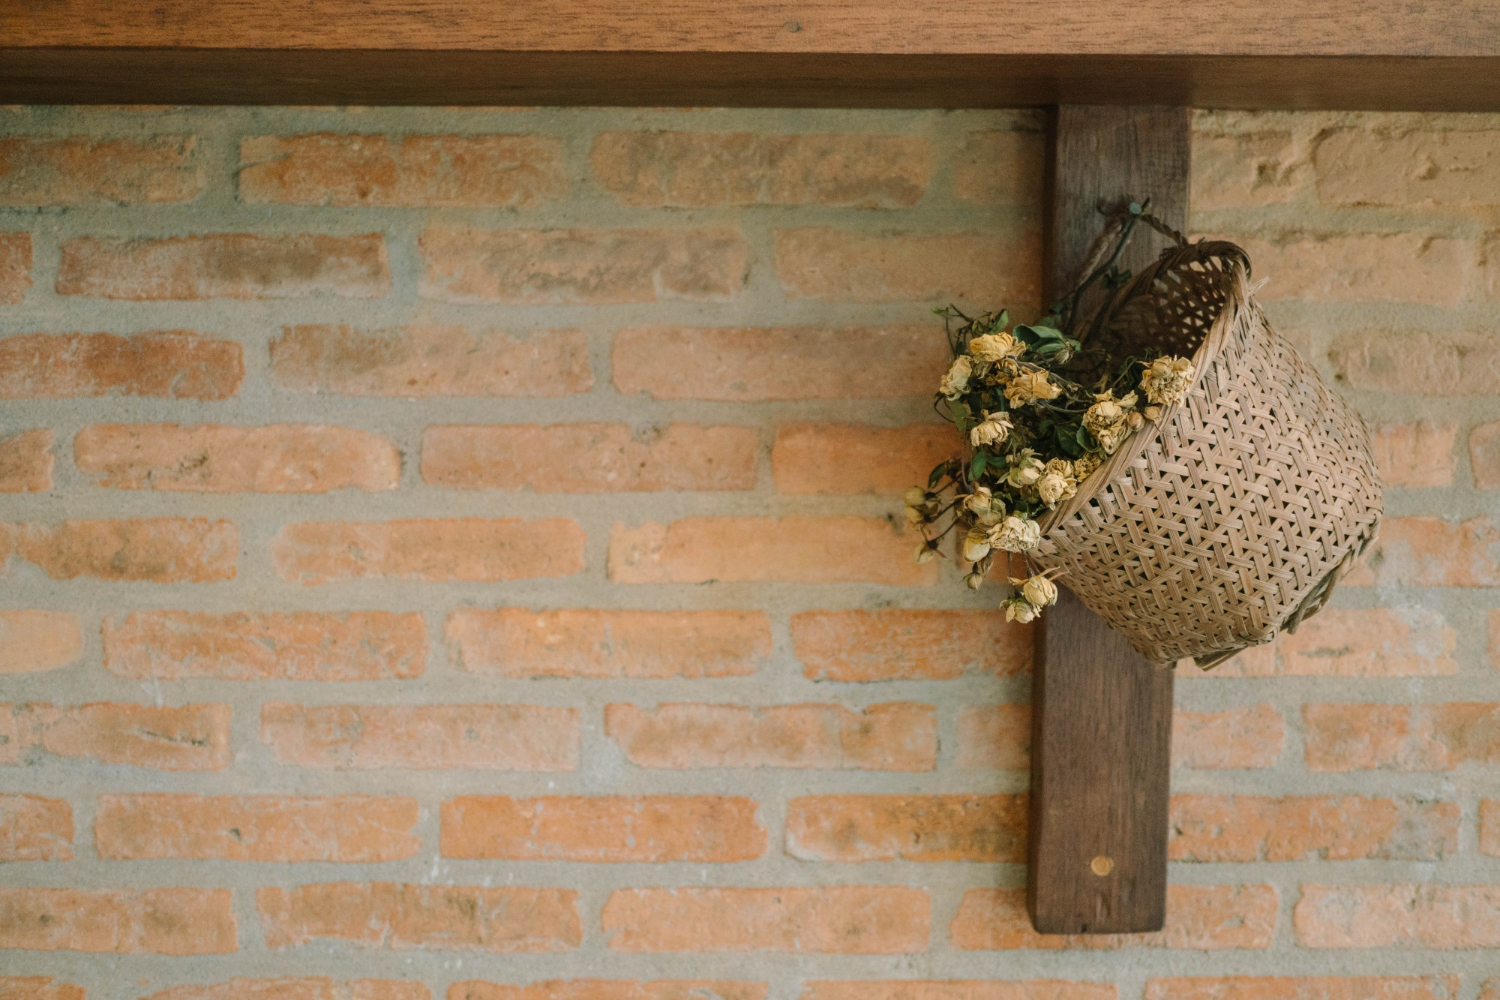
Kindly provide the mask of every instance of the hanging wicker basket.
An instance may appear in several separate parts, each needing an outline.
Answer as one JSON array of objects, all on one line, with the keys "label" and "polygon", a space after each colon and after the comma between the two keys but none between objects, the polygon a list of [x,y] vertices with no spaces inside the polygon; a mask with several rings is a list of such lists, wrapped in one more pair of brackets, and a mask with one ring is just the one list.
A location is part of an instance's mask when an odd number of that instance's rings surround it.
[{"label": "hanging wicker basket", "polygon": [[1205,668],[1295,627],[1325,604],[1335,584],[1375,537],[1381,513],[1381,489],[1366,426],[1356,412],[1273,329],[1250,293],[1248,256],[1231,242],[1201,242],[1172,248],[1114,293],[1093,327],[1115,356],[1171,354],[1192,358],[1197,374],[1188,398],[1134,436],[1085,482],[1089,485],[1042,521],[1043,541],[1031,554],[1038,566],[1062,571],[1061,581],[1149,660],[1165,663],[1192,656]]}]

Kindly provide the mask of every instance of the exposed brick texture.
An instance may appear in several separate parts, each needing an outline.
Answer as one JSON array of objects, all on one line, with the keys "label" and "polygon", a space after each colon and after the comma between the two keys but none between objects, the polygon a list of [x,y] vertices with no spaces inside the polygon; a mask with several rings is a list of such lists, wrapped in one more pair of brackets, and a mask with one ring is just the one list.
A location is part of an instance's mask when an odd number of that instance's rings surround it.
[{"label": "exposed brick texture", "polygon": [[190,135],[163,135],[142,139],[103,140],[82,135],[59,138],[39,136],[7,136],[0,139],[0,207],[64,207],[94,205],[136,205],[192,201],[205,188],[207,179],[199,155],[197,138]]},{"label": "exposed brick texture", "polygon": [[20,794],[0,794],[0,861],[68,861],[73,859],[74,818],[70,804],[65,800]]},{"label": "exposed brick texture", "polygon": [[13,305],[22,302],[33,283],[31,275],[34,254],[31,234],[24,232],[0,232],[0,305]]},{"label": "exposed brick texture", "polygon": [[1030,670],[1034,640],[1029,626],[1006,622],[1002,616],[984,611],[933,610],[807,611],[793,615],[790,623],[794,649],[809,679],[839,681],[930,680],[954,679],[970,673],[1005,677]]},{"label": "exposed brick texture", "polygon": [[184,331],[155,331],[128,336],[105,333],[25,334],[0,339],[0,398],[41,398],[133,396],[215,400],[236,396],[245,375],[241,344]]},{"label": "exposed brick texture", "polygon": [[272,557],[282,578],[290,583],[321,584],[366,578],[386,578],[410,581],[458,581],[491,582],[526,578],[567,576],[583,570],[584,533],[574,521],[562,517],[534,520],[465,518],[461,519],[419,519],[372,523],[304,522],[285,525],[271,544]]},{"label": "exposed brick texture", "polygon": [[52,449],[55,434],[49,429],[32,429],[0,438],[0,493],[21,493],[42,492],[52,489],[54,460]]},{"label": "exposed brick texture", "polygon": [[0,611],[0,675],[46,671],[73,664],[80,658],[83,648],[83,635],[79,617],[74,613],[40,610]]},{"label": "exposed brick texture", "polygon": [[86,890],[66,888],[5,887],[0,888],[0,948],[123,954],[148,954],[178,956],[227,954],[237,950],[235,919],[231,912],[231,890],[224,889],[160,888],[133,890]]}]

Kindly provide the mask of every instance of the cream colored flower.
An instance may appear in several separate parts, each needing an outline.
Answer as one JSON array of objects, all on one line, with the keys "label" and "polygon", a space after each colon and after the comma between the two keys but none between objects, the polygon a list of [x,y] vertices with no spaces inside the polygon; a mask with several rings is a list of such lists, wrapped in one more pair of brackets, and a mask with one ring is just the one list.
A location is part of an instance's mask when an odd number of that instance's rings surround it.
[{"label": "cream colored flower", "polygon": [[964,577],[965,583],[968,588],[976,591],[980,589],[984,580],[984,574],[977,572],[973,572],[968,574]]},{"label": "cream colored flower", "polygon": [[1116,452],[1132,432],[1126,421],[1122,420],[1118,423],[1102,428],[1094,429],[1091,431],[1106,455],[1111,455]]},{"label": "cream colored flower", "polygon": [[1002,603],[1001,607],[1004,609],[1006,620],[1011,622],[1028,623],[1034,620],[1038,614],[1038,610],[1021,596],[1013,597]]},{"label": "cream colored flower", "polygon": [[1048,400],[1056,398],[1062,390],[1048,381],[1047,372],[1041,370],[1022,373],[1009,380],[1004,390],[1005,396],[1013,407],[1022,406],[1034,400]]},{"label": "cream colored flower", "polygon": [[1072,462],[1074,476],[1076,481],[1081,482],[1094,472],[1102,464],[1098,456],[1091,453],[1087,453]]},{"label": "cream colored flower", "polygon": [[938,557],[938,552],[928,542],[923,542],[916,547],[914,551],[914,559],[917,564],[924,564]]},{"label": "cream colored flower", "polygon": [[1005,503],[999,498],[994,496],[991,490],[984,486],[976,486],[974,492],[964,499],[964,507],[984,525],[996,524],[1005,513]]},{"label": "cream colored flower", "polygon": [[973,372],[973,359],[966,355],[960,355],[953,362],[949,370],[942,378],[939,389],[940,393],[950,399],[956,399],[968,388],[968,384]]},{"label": "cream colored flower", "polygon": [[1044,575],[1037,574],[1030,577],[1021,586],[1021,592],[1028,603],[1037,608],[1053,605],[1057,602],[1058,596],[1057,588],[1053,581]]},{"label": "cream colored flower", "polygon": [[1154,422],[1160,420],[1162,415],[1162,411],[1160,407],[1155,405],[1149,405],[1142,410],[1145,419]]},{"label": "cream colored flower", "polygon": [[1110,394],[1102,394],[1095,403],[1090,406],[1083,417],[1082,423],[1090,432],[1094,432],[1097,428],[1107,427],[1116,424],[1124,418],[1126,412]]},{"label": "cream colored flower", "polygon": [[1144,425],[1145,419],[1140,412],[1132,411],[1127,413],[1125,421],[1127,425],[1132,431],[1141,429]]},{"label": "cream colored flower", "polygon": [[978,562],[990,553],[992,546],[988,533],[982,527],[975,527],[970,530],[963,540],[961,550],[962,558],[969,562]]},{"label": "cream colored flower", "polygon": [[974,357],[985,362],[998,362],[1005,358],[1017,356],[1025,351],[1026,345],[1007,332],[1001,332],[976,337],[970,340],[969,351]]},{"label": "cream colored flower", "polygon": [[1007,482],[1013,487],[1018,489],[1036,484],[1045,473],[1045,464],[1037,457],[1031,449],[1026,449],[1010,458],[1010,464],[1007,474]]},{"label": "cream colored flower", "polygon": [[904,501],[908,507],[919,507],[925,505],[929,497],[928,492],[920,487],[913,486],[907,489],[904,494]]},{"label": "cream colored flower", "polygon": [[984,419],[970,430],[970,438],[972,446],[976,448],[1003,442],[1008,436],[1012,428],[1010,420],[1004,414],[984,412]]},{"label": "cream colored flower", "polygon": [[1038,493],[1042,501],[1050,508],[1056,507],[1058,503],[1076,495],[1077,489],[1076,481],[1071,477],[1049,472],[1040,479],[1037,484]]},{"label": "cream colored flower", "polygon": [[1040,527],[1036,521],[1011,514],[989,532],[990,544],[995,548],[1010,552],[1022,553],[1032,550],[1040,542],[1041,534]]},{"label": "cream colored flower", "polygon": [[1140,386],[1151,403],[1169,405],[1181,402],[1190,390],[1195,372],[1194,365],[1186,358],[1164,356],[1155,360],[1143,371]]}]

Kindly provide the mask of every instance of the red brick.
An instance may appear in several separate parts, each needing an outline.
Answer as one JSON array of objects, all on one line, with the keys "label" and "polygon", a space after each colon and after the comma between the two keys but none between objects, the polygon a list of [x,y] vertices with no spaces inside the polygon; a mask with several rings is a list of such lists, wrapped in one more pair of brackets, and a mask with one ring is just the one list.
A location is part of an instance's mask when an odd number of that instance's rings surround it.
[{"label": "red brick", "polygon": [[[656,399],[699,399],[736,402],[818,399],[930,397],[952,357],[945,339],[936,325],[915,326],[834,328],[814,327],[725,328],[642,327],[622,329],[615,337],[613,352],[614,384],[621,394],[632,395],[643,392]],[[860,363],[851,367],[848,358],[858,358]]]},{"label": "red brick", "polygon": [[1031,706],[1023,704],[999,704],[967,707],[960,710],[958,721],[958,764],[961,769],[979,770],[1025,771],[1029,769],[1029,751],[1031,739]]},{"label": "red brick", "polygon": [[244,378],[243,349],[239,343],[205,338],[187,331],[153,331],[130,336],[107,334],[26,334],[0,339],[0,398],[53,398],[110,396],[115,395],[214,400],[235,397]]},{"label": "red brick", "polygon": [[566,951],[578,947],[583,934],[577,907],[577,894],[574,890],[509,886],[493,888],[463,886],[344,882],[293,887],[262,887],[255,894],[267,947],[277,949],[320,941],[345,941],[362,947],[397,950],[475,951],[502,954]]},{"label": "red brick", "polygon": [[1219,712],[1197,712],[1178,710],[1174,714],[1172,761],[1174,767],[1193,769],[1267,768],[1274,766],[1282,751],[1284,734],[1284,720],[1272,705],[1263,703],[1238,707]]},{"label": "red brick", "polygon": [[413,581],[452,581],[491,582],[540,577],[562,577],[583,571],[585,533],[573,519],[556,517],[531,520],[470,518],[454,519],[412,519],[381,522],[302,522],[285,525],[271,542],[271,553],[279,576],[289,582],[312,585],[367,578],[380,578]]},{"label": "red brick", "polygon": [[1195,132],[1192,141],[1192,160],[1191,197],[1193,208],[1197,210],[1275,205],[1289,203],[1300,190],[1299,158],[1291,133],[1283,130],[1268,130],[1224,135]]},{"label": "red brick", "polygon": [[70,206],[151,204],[191,201],[199,195],[207,183],[196,153],[197,139],[193,136],[169,135],[145,139],[101,140],[82,135],[62,138],[19,136],[0,138],[0,207],[57,207]]},{"label": "red brick", "polygon": [[483,704],[461,705],[343,705],[311,706],[269,701],[261,708],[261,737],[282,763],[321,769],[356,770],[391,768],[425,770],[464,769],[515,771],[569,771],[578,769],[580,718],[578,709],[523,705]]},{"label": "red brick", "polygon": [[0,704],[0,733],[9,733],[9,742],[0,741],[0,763],[18,763],[38,752],[61,757],[90,759],[109,764],[120,764],[165,771],[216,771],[228,768],[231,758],[229,743],[231,708],[225,704],[189,704],[177,708],[118,703],[93,703],[70,706],[30,703],[22,705]]},{"label": "red brick", "polygon": [[1118,949],[1124,947],[1149,947],[1203,951],[1270,948],[1274,938],[1278,901],[1274,886],[1253,885],[1168,885],[1166,923],[1162,931],[1137,934],[1042,935],[1034,931],[1025,907],[1025,889],[974,888],[966,891],[949,929],[954,946],[963,950],[1066,949]]},{"label": "red brick", "polygon": [[1382,521],[1379,536],[1343,582],[1348,585],[1486,587],[1500,586],[1500,530],[1491,518],[1479,517],[1457,523],[1433,517],[1387,517]]},{"label": "red brick", "polygon": [[1170,978],[1148,980],[1144,1000],[1457,1000],[1461,983],[1458,976],[1260,977],[1240,976],[1220,978]]},{"label": "red brick", "polygon": [[834,704],[796,704],[753,707],[724,704],[663,704],[653,710],[621,703],[607,705],[604,728],[632,763],[640,767],[678,769],[713,768],[787,768],[913,772],[932,771],[937,763],[936,709],[929,705],[901,702],[875,705],[858,711]]},{"label": "red brick", "polygon": [[[20,794],[0,794],[0,862],[33,861],[68,861],[73,859],[74,820],[71,805],[67,800]],[[4,990],[0,987],[0,1000],[4,998]]]},{"label": "red brick", "polygon": [[966,134],[955,153],[952,164],[954,194],[959,200],[988,205],[1008,205],[1035,211],[1042,203],[1046,143],[1045,136],[1039,131],[1006,130],[974,132]]},{"label": "red brick", "polygon": [[1458,427],[1452,423],[1439,424],[1423,421],[1415,424],[1390,425],[1380,429],[1373,438],[1374,453],[1379,470],[1386,486],[1413,488],[1443,487],[1452,486],[1455,468],[1454,448]]},{"label": "red brick", "polygon": [[95,818],[96,851],[101,858],[116,860],[166,859],[283,862],[379,862],[412,858],[423,844],[414,830],[420,816],[416,799],[351,795],[334,797],[258,796],[216,796],[163,794],[101,795]]},{"label": "red brick", "polygon": [[[776,275],[787,297],[839,301],[959,301],[989,308],[1033,309],[1041,299],[1040,235],[1029,231],[1002,239],[980,233],[919,234],[915,233],[862,234],[821,227],[776,230],[774,255]],[[839,360],[845,364],[856,355],[844,350]]]},{"label": "red brick", "polygon": [[928,586],[936,582],[937,564],[917,565],[913,556],[915,534],[898,534],[886,518],[850,516],[811,517],[699,516],[664,524],[649,522],[631,529],[616,523],[611,536],[608,560],[609,579],[616,583],[693,583],[740,581],[765,581],[799,583],[867,583],[894,586]]},{"label": "red brick", "polygon": [[428,645],[425,620],[421,614],[388,612],[206,613],[179,611],[145,611],[103,620],[104,666],[116,676],[142,680],[175,680],[179,679],[341,681],[408,679],[423,675]]},{"label": "red brick", "polygon": [[0,493],[44,492],[53,488],[53,471],[54,461],[51,449],[55,438],[51,429],[33,429],[0,438]]},{"label": "red brick", "polygon": [[552,137],[528,135],[412,135],[398,136],[318,133],[287,136],[265,135],[241,139],[238,188],[241,201],[252,204],[270,203],[335,206],[524,207],[559,199],[566,193],[568,181],[562,140]]},{"label": "red brick", "polygon": [[677,131],[617,131],[601,133],[594,141],[591,156],[595,179],[622,203],[637,206],[690,208],[717,205],[816,205],[867,208],[908,208],[920,201],[929,181],[932,157],[928,140],[915,136],[840,134],[762,135],[751,133],[701,133]]},{"label": "red brick", "polygon": [[1500,489],[1500,421],[1475,426],[1471,431],[1468,442],[1474,486],[1480,489]]},{"label": "red brick", "polygon": [[838,885],[818,887],[759,888],[713,888],[699,887],[622,889],[612,892],[603,909],[602,920],[611,950],[621,952],[779,952],[855,954],[896,954],[924,952],[928,946],[932,901],[924,889],[893,886]]},{"label": "red brick", "polygon": [[1394,129],[1339,128],[1321,136],[1313,155],[1319,199],[1332,204],[1415,205],[1419,204],[1500,205],[1500,155],[1495,152],[1500,134],[1494,131],[1402,131]]},{"label": "red brick", "polygon": [[0,976],[0,1000],[85,1000],[86,992],[83,987],[72,984],[55,982],[52,976]]},{"label": "red brick", "polygon": [[528,490],[539,493],[572,493],[747,490],[755,488],[759,453],[759,435],[755,428],[674,423],[637,430],[628,424],[580,423],[549,425],[431,426],[423,434],[421,468],[423,480],[432,485],[454,489]]},{"label": "red brick", "polygon": [[654,679],[747,676],[755,674],[758,662],[771,655],[772,639],[769,621],[763,612],[715,610],[671,612],[574,609],[535,611],[525,608],[459,609],[450,614],[444,633],[464,671],[515,678],[564,677]]},{"label": "red brick", "polygon": [[804,674],[808,679],[848,682],[895,680],[954,680],[969,672],[986,676],[1007,677],[1031,670],[1033,640],[1030,626],[1009,623],[993,611],[902,609],[809,611],[791,615],[790,626],[795,655],[803,662]]},{"label": "red brick", "polygon": [[1457,852],[1461,807],[1456,803],[1407,798],[1373,798],[1357,796],[1296,796],[1278,797],[1179,794],[1171,798],[1169,858],[1177,861],[1229,862],[1378,859],[1408,861],[1437,861]]},{"label": "red brick", "polygon": [[230,889],[165,888],[105,890],[87,890],[68,888],[0,887],[0,948],[123,954],[198,955],[236,952],[236,922],[231,910]]},{"label": "red brick", "polygon": [[189,985],[174,987],[151,994],[143,1000],[431,1000],[430,991],[421,983],[393,980],[361,979],[340,983],[325,977],[283,977],[274,979],[237,978],[229,981],[210,985]]},{"label": "red brick", "polygon": [[807,861],[850,862],[904,860],[909,861],[965,861],[1025,863],[1026,857],[1027,803],[1026,795],[822,795],[793,798],[788,805],[786,851],[790,856]]},{"label": "red brick", "polygon": [[477,981],[454,982],[449,988],[446,1000],[766,1000],[768,983],[700,980],[661,980],[647,981],[625,980],[576,979],[539,981],[526,986]]},{"label": "red brick", "polygon": [[961,450],[962,441],[949,424],[921,424],[890,428],[848,424],[798,423],[779,427],[772,453],[772,471],[778,492],[789,494],[899,494],[913,485],[926,482],[927,471]]},{"label": "red brick", "polygon": [[1478,845],[1481,853],[1492,856],[1500,856],[1500,799],[1487,799],[1479,801],[1479,832]]},{"label": "red brick", "polygon": [[0,232],[0,305],[20,303],[33,283],[30,274],[33,262],[33,248],[30,234],[26,232]]},{"label": "red brick", "polygon": [[599,305],[680,300],[700,302],[725,302],[743,289],[749,267],[749,248],[736,230],[481,230],[433,226],[418,240],[425,268],[419,291],[424,297],[455,302],[531,305]]},{"label": "red brick", "polygon": [[1258,294],[1265,301],[1292,299],[1320,302],[1375,301],[1411,302],[1432,305],[1451,305],[1460,299],[1464,275],[1472,250],[1456,239],[1409,231],[1386,234],[1339,234],[1329,235],[1289,234],[1272,241],[1239,237],[1234,240],[1248,252],[1256,273],[1272,279]]},{"label": "red brick", "polygon": [[1486,764],[1500,763],[1500,704],[1473,702],[1417,705],[1316,703],[1303,705],[1306,761],[1310,771],[1343,772],[1372,769],[1402,771],[1448,771],[1468,761]]},{"label": "red brick", "polygon": [[1194,666],[1186,671],[1187,676],[1232,677],[1291,676],[1396,677],[1455,675],[1459,669],[1453,655],[1457,634],[1440,613],[1420,608],[1342,609],[1324,610],[1303,622],[1296,633],[1282,633],[1274,642],[1251,650],[1205,674]]},{"label": "red brick", "polygon": [[382,329],[362,329],[344,325],[288,325],[270,344],[272,378],[284,389],[297,392],[356,396],[424,398],[454,396],[558,397],[585,392],[593,385],[586,333],[576,330],[539,330],[520,337],[496,330],[456,326],[415,325]]},{"label": "red brick", "polygon": [[83,644],[82,628],[78,616],[72,613],[42,610],[0,611],[0,675],[44,671],[68,665],[78,660],[82,654]]},{"label": "red brick", "polygon": [[1056,980],[916,980],[900,979],[885,981],[859,980],[805,982],[799,1000],[1117,1000],[1119,990],[1113,984]]},{"label": "red brick", "polygon": [[1487,234],[1481,243],[1479,264],[1480,268],[1483,297],[1489,300],[1500,299],[1500,231],[1495,231]]},{"label": "red brick", "polygon": [[1488,637],[1488,657],[1490,665],[1496,670],[1500,670],[1500,608],[1489,610],[1487,618],[1488,625],[1487,629]]},{"label": "red brick", "polygon": [[91,577],[103,580],[164,583],[206,583],[235,579],[239,545],[238,532],[234,523],[196,518],[140,518],[119,520],[65,521],[55,526],[31,524],[14,527],[14,552],[57,580]]},{"label": "red brick", "polygon": [[652,796],[548,796],[526,799],[503,796],[463,796],[444,802],[441,811],[441,848],[443,857],[488,860],[658,863],[675,861],[713,863],[754,860],[765,853],[768,833],[756,818],[757,802],[745,797],[656,795]]},{"label": "red brick", "polygon": [[1380,331],[1367,330],[1336,335],[1327,352],[1337,382],[1354,390],[1444,397],[1500,394],[1500,346],[1492,334],[1476,332],[1431,332],[1414,330]]},{"label": "red brick", "polygon": [[1444,950],[1500,947],[1500,885],[1393,884],[1371,885],[1323,885],[1303,883],[1301,898],[1294,909],[1294,926],[1298,945],[1315,948],[1419,948]]},{"label": "red brick", "polygon": [[232,233],[158,238],[77,237],[63,241],[56,283],[56,293],[135,301],[230,299],[269,299],[323,297],[370,299],[383,297],[390,290],[390,276],[384,239],[377,233],[348,236],[317,234],[260,235]]}]

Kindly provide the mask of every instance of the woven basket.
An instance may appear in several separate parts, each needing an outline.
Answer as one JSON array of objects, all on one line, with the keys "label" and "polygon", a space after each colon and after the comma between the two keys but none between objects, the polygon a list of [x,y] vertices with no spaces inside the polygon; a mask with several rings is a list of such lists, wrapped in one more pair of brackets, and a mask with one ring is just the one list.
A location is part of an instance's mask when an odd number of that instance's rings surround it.
[{"label": "woven basket", "polygon": [[1274,637],[1324,606],[1335,584],[1374,538],[1381,513],[1381,490],[1366,427],[1358,415],[1271,327],[1248,287],[1249,262],[1243,250],[1226,242],[1201,242],[1173,247],[1116,292],[1092,326],[1114,357],[1191,356],[1197,372],[1189,397],[1138,432],[1041,525],[1045,538],[1032,554],[1038,566],[1065,571],[1061,581],[1149,660],[1165,663],[1192,656],[1205,668]]}]

